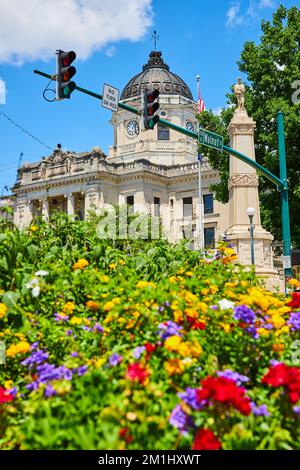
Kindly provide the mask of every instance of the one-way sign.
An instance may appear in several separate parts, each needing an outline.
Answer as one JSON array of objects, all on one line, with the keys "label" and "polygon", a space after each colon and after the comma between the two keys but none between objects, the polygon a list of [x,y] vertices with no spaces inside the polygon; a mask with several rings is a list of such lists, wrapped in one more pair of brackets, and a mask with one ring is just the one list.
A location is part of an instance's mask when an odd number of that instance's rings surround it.
[{"label": "one-way sign", "polygon": [[119,89],[115,88],[110,85],[106,84],[104,84],[103,89],[103,93],[102,106],[113,111],[117,111],[118,109],[119,93]]}]

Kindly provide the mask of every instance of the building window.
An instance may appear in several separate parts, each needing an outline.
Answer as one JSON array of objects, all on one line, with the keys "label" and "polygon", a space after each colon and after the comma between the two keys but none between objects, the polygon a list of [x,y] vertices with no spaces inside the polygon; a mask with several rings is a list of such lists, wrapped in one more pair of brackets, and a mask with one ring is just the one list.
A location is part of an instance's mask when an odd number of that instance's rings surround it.
[{"label": "building window", "polygon": [[187,197],[183,198],[183,218],[188,217],[192,217],[193,211],[193,198],[191,197]]},{"label": "building window", "polygon": [[158,130],[158,140],[170,140],[170,129],[165,126],[161,124],[158,124],[157,128]]},{"label": "building window", "polygon": [[213,227],[206,227],[208,228],[204,228],[204,236],[205,248],[209,249],[210,248],[214,248],[215,242],[215,228]]},{"label": "building window", "polygon": [[174,199],[170,199],[170,206],[173,211],[174,205]]},{"label": "building window", "polygon": [[160,198],[158,197],[154,197],[154,216],[156,217],[160,217]]},{"label": "building window", "polygon": [[126,202],[128,211],[128,214],[133,214],[134,212],[134,197],[132,194],[131,196],[127,196],[126,198]]},{"label": "building window", "polygon": [[204,214],[212,214],[214,210],[213,205],[213,194],[207,194],[203,196]]}]

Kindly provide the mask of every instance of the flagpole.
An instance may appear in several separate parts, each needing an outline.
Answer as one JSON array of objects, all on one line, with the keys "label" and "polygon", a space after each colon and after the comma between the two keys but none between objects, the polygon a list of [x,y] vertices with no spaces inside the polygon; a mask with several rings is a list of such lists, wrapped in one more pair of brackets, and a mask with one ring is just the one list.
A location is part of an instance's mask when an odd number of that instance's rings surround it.
[{"label": "flagpole", "polygon": [[[203,156],[199,153],[197,154],[198,162],[198,206],[199,218],[198,229],[199,247],[199,251],[202,252],[204,251],[204,224],[203,219],[204,213],[203,215],[202,190],[202,176],[201,172],[202,162],[202,158]],[[196,78],[197,82],[197,88],[198,102],[200,98],[200,77],[198,74]],[[198,135],[199,133],[199,124],[198,126]]]}]

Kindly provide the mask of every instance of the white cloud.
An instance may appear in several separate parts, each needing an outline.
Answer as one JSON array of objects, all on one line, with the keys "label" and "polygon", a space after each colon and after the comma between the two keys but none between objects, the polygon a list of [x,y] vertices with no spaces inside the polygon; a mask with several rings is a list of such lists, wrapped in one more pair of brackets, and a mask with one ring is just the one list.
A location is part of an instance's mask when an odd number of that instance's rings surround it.
[{"label": "white cloud", "polygon": [[260,0],[259,3],[259,8],[265,8],[274,7],[274,0]]},{"label": "white cloud", "polygon": [[212,113],[216,115],[220,116],[223,109],[223,107],[218,107],[213,109],[212,108]]},{"label": "white cloud", "polygon": [[225,25],[229,28],[242,25],[244,21],[244,17],[238,13],[240,13],[240,1],[233,3],[229,8],[226,14],[227,20]]},{"label": "white cloud", "polygon": [[6,104],[6,86],[5,81],[0,78],[0,104]]},{"label": "white cloud", "polygon": [[112,45],[113,46],[109,46],[109,47],[105,52],[108,57],[112,57],[115,53],[116,51],[116,47]]},{"label": "white cloud", "polygon": [[79,58],[85,59],[93,52],[120,40],[136,41],[142,38],[152,24],[153,13],[152,8],[152,0],[112,0],[108,1],[100,0],[0,0],[0,63],[11,63],[18,64],[39,59],[47,60],[52,57],[56,49],[60,48],[64,50],[75,50]]}]

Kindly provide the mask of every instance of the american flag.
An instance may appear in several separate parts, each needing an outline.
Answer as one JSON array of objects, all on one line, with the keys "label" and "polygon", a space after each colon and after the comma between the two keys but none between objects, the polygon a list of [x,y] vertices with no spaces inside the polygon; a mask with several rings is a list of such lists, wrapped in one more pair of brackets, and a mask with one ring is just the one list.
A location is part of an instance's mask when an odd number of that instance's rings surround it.
[{"label": "american flag", "polygon": [[204,101],[201,96],[200,87],[200,78],[198,74],[197,79],[197,84],[198,100],[197,104],[198,112],[201,113],[205,110],[205,105]]}]

